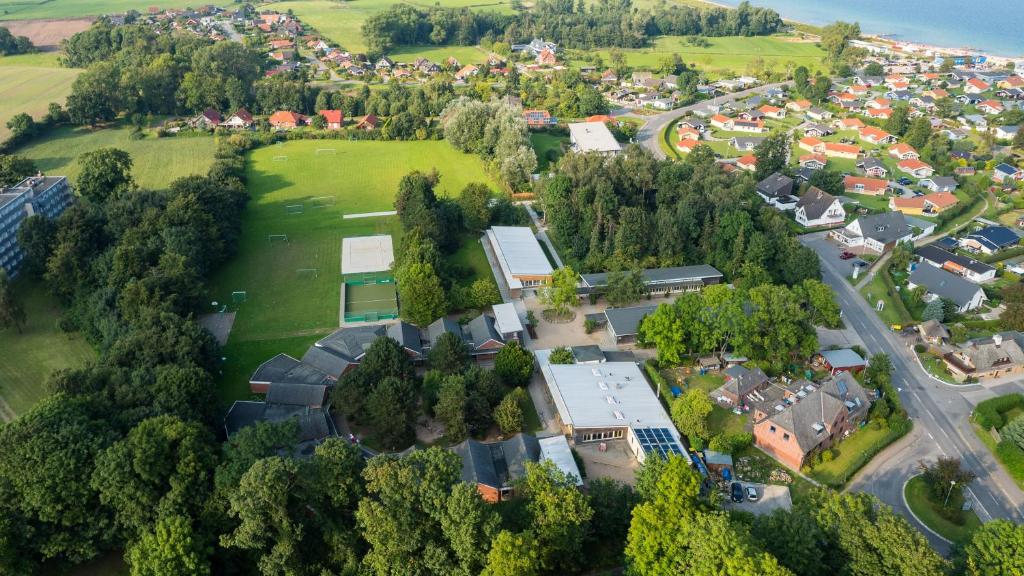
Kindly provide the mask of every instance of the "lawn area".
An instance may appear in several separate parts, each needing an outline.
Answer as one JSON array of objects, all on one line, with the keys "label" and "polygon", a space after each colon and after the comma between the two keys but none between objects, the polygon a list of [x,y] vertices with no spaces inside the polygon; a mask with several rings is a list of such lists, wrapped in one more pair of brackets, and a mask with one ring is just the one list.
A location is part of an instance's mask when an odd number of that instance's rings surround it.
[{"label": "lawn area", "polygon": [[478,47],[474,46],[444,46],[423,45],[419,46],[399,46],[386,53],[389,57],[398,62],[412,62],[421,57],[442,65],[449,57],[455,57],[461,65],[474,64],[481,64],[487,61],[487,53]]},{"label": "lawn area", "polygon": [[875,307],[880,299],[884,304],[883,309],[877,313],[884,322],[890,325],[911,322],[912,318],[903,305],[898,295],[891,292],[883,278],[883,274],[887,274],[887,267],[884,267],[876,272],[874,276],[860,291],[871,306]]},{"label": "lawn area", "polygon": [[[297,18],[316,29],[321,34],[351,52],[368,52],[361,30],[362,24],[371,16],[398,2],[394,0],[357,0],[350,2],[337,2],[329,0],[300,0],[271,3],[260,5],[259,10],[278,10],[284,12],[291,10]],[[512,13],[509,0],[437,0],[436,2],[416,1],[407,3],[423,8],[435,5],[449,7],[470,7],[476,11],[494,11],[504,13]],[[404,54],[421,54],[423,48],[439,54],[469,50],[481,51],[471,47],[421,47],[420,52],[411,47]],[[402,55],[403,50],[399,49],[388,54],[392,56]],[[461,63],[466,63],[461,57],[457,56]]]},{"label": "lawn area", "polygon": [[[904,493],[907,503],[914,514],[923,523],[931,529],[945,538],[959,544],[965,544],[970,540],[974,533],[982,524],[976,513],[972,510],[962,512],[962,523],[958,523],[944,517],[940,513],[943,503],[934,501],[926,483],[922,476],[915,476],[904,486]],[[950,499],[950,507],[959,510],[963,503],[963,495],[958,495]]]},{"label": "lawn area", "polygon": [[0,57],[0,140],[8,138],[10,132],[6,125],[11,118],[24,111],[38,120],[45,115],[49,103],[56,102],[63,104],[71,89],[71,85],[81,70],[77,69],[57,68],[51,56],[44,54],[30,54],[32,55]]},{"label": "lawn area", "polygon": [[538,172],[543,172],[551,169],[553,166],[562,155],[562,143],[569,143],[569,137],[555,135],[545,132],[532,132],[530,135],[531,144],[536,154],[538,162],[537,168]]},{"label": "lawn area", "polygon": [[[400,246],[401,230],[397,217],[342,219],[343,214],[391,210],[400,178],[412,170],[440,170],[439,195],[455,195],[468,183],[482,181],[494,186],[477,157],[455,151],[445,142],[293,141],[252,151],[247,167],[251,200],[244,216],[238,255],[211,279],[210,301],[231,302],[233,291],[247,291],[247,301],[236,306],[237,316],[225,354],[227,360],[222,381],[224,399],[247,396],[246,380],[259,364],[278,352],[300,353],[319,336],[339,326],[340,248],[342,237],[391,233],[396,249]],[[486,265],[481,246],[473,238],[456,254],[455,259],[479,275]],[[317,209],[311,198],[334,196],[337,203]],[[286,206],[303,204],[303,213],[289,215]],[[270,243],[268,235],[286,235],[289,241]],[[336,154],[316,155],[316,149],[335,147]],[[316,277],[298,273],[298,269],[318,269]],[[273,160],[277,157],[288,157],[287,161]]]},{"label": "lawn area", "polygon": [[844,195],[856,201],[859,205],[874,211],[888,211],[889,197],[882,195],[875,196],[871,195],[851,193],[846,192]]},{"label": "lawn area", "polygon": [[183,176],[205,173],[212,163],[216,145],[212,136],[185,136],[161,138],[149,134],[144,138],[136,140],[130,137],[131,131],[125,127],[98,129],[65,127],[57,129],[19,149],[15,153],[32,159],[43,172],[56,175],[68,175],[73,182],[79,172],[77,157],[83,153],[106,147],[116,147],[127,151],[133,159],[133,174],[137,183],[142,187],[156,189],[165,187],[173,180]]},{"label": "lawn area", "polygon": [[886,445],[896,438],[889,438],[895,433],[886,425],[881,425],[876,428],[874,424],[868,424],[831,448],[835,455],[832,461],[820,463],[812,466],[809,476],[822,483],[837,488],[843,486],[875,453],[872,448],[880,444]]},{"label": "lawn area", "polygon": [[533,433],[544,429],[541,423],[534,404],[532,398],[529,393],[525,393],[523,399],[520,403],[520,407],[523,413],[523,432]]},{"label": "lawn area", "polygon": [[918,355],[922,364],[928,373],[945,382],[953,384],[958,383],[948,369],[944,361],[940,358],[926,352]]},{"label": "lawn area", "polygon": [[478,279],[488,279],[493,278],[493,273],[480,240],[480,236],[476,234],[467,234],[462,240],[460,248],[447,259],[449,263],[469,271],[462,283],[468,286]]},{"label": "lawn area", "polygon": [[[653,47],[623,50],[628,66],[655,69],[660,67],[663,59],[677,52],[687,64],[692,64],[711,78],[747,73],[750,64],[759,59],[764,62],[766,68],[782,71],[791,63],[794,68],[801,65],[807,66],[813,74],[815,70],[821,69],[824,52],[813,43],[799,42],[787,36],[730,37],[706,38],[710,44],[707,48],[690,46],[682,36],[664,36],[656,38]],[[610,62],[610,50],[603,50],[584,54],[582,59],[599,55],[605,63]]]},{"label": "lawn area", "polygon": [[[145,12],[146,4],[141,3],[137,0],[0,0],[0,20],[52,19],[71,18],[86,16],[97,16],[104,14],[122,13],[131,10]],[[169,0],[158,4],[162,8],[181,8],[197,5],[186,0]],[[213,2],[213,5],[228,6],[230,2]]]},{"label": "lawn area", "polygon": [[0,329],[0,350],[4,361],[0,361],[0,396],[17,415],[23,413],[50,393],[43,386],[53,370],[78,367],[95,358],[95,353],[89,344],[78,334],[65,334],[59,331],[56,325],[61,313],[59,305],[46,291],[40,283],[29,280],[23,276],[13,283],[15,294],[22,302],[26,312],[27,324],[22,335],[13,329]]}]

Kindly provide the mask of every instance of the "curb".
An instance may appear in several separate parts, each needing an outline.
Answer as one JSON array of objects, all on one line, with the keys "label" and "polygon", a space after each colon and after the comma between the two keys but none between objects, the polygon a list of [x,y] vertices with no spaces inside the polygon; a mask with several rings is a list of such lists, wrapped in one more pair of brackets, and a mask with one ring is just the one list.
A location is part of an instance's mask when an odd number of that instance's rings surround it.
[{"label": "curb", "polygon": [[905,508],[914,520],[923,527],[930,533],[944,542],[952,546],[954,544],[952,541],[941,535],[925,523],[917,516],[909,505],[906,496],[906,488],[910,480],[921,475],[919,474],[912,476],[904,481],[901,491],[901,497]]}]

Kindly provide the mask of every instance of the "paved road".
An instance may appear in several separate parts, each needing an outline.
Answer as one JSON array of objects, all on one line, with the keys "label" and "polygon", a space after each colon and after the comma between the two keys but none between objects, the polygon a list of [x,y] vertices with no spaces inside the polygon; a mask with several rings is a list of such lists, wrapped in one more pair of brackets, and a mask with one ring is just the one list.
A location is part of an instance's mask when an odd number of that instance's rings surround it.
[{"label": "paved road", "polygon": [[933,379],[921,368],[909,344],[884,325],[872,308],[852,287],[840,271],[836,248],[828,242],[824,232],[800,237],[803,242],[821,255],[823,280],[833,288],[843,312],[844,321],[861,336],[869,353],[887,353],[894,365],[893,381],[915,426],[915,434],[887,450],[868,466],[851,485],[851,489],[858,489],[874,494],[897,510],[909,517],[902,498],[902,484],[914,474],[917,460],[934,458],[940,454],[960,458],[964,465],[979,476],[968,492],[982,522],[1001,517],[1021,523],[1024,495],[1000,467],[991,454],[975,436],[968,420],[973,404],[964,395],[973,396],[982,386],[952,386]]},{"label": "paved road", "polygon": [[777,83],[760,86],[750,89],[724,95],[711,100],[702,101],[692,105],[676,109],[649,117],[647,121],[638,132],[635,140],[652,152],[656,158],[664,159],[666,156],[660,145],[662,134],[666,126],[674,120],[691,113],[695,110],[705,106],[710,103],[717,104],[727,103],[761,93],[769,89],[782,87],[786,83]]}]

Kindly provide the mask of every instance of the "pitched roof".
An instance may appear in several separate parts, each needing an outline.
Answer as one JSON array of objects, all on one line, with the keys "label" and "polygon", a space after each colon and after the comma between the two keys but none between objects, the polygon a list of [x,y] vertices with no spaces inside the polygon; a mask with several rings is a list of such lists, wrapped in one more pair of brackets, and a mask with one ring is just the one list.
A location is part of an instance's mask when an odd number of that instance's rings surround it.
[{"label": "pitched roof", "polygon": [[976,284],[957,275],[940,268],[932,266],[918,266],[910,276],[908,281],[916,286],[924,286],[929,293],[951,300],[961,307],[969,303],[981,288]]},{"label": "pitched roof", "polygon": [[[661,284],[678,282],[719,280],[723,277],[722,273],[712,266],[705,264],[687,266],[645,269],[641,271],[645,284]],[[609,274],[608,272],[580,274],[580,278],[585,286],[594,288],[607,286]]]},{"label": "pitched roof", "polygon": [[835,197],[816,187],[811,186],[800,198],[796,205],[796,209],[803,208],[805,216],[809,220],[814,220],[819,218],[826,213],[831,206],[837,201]]},{"label": "pitched roof", "polygon": [[639,325],[644,316],[652,313],[657,309],[657,305],[653,304],[622,308],[609,308],[604,311],[608,324],[617,336],[629,336],[636,335],[638,331]]},{"label": "pitched roof", "polygon": [[331,384],[332,382],[327,373],[313,366],[304,363],[286,354],[281,353],[262,363],[251,376],[250,382],[256,382],[279,383],[308,385]]},{"label": "pitched roof", "polygon": [[462,461],[462,481],[474,484],[479,484],[500,489],[509,486],[515,481],[525,476],[526,462],[536,462],[540,455],[540,446],[535,436],[520,433],[507,440],[489,443],[469,439],[450,448],[451,451],[459,455]]},{"label": "pitched roof", "polygon": [[768,382],[768,377],[760,368],[755,366],[752,370],[740,365],[736,365],[726,369],[725,374],[727,378],[723,388],[736,396],[736,397],[741,398]]},{"label": "pitched roof", "polygon": [[844,188],[849,189],[859,186],[866,190],[877,192],[883,191],[887,189],[889,185],[888,180],[873,178],[848,175],[844,177]]},{"label": "pitched roof", "polygon": [[794,183],[793,179],[779,172],[775,172],[757,184],[756,191],[770,197],[774,197],[792,194]]},{"label": "pitched roof", "polygon": [[494,318],[486,314],[481,314],[469,322],[466,327],[466,333],[469,342],[473,348],[478,349],[491,340],[504,344],[504,340],[495,328],[495,323]]},{"label": "pitched roof", "polygon": [[857,221],[865,238],[870,238],[882,244],[887,244],[900,239],[912,233],[907,223],[902,212],[894,211],[862,216]]},{"label": "pitched roof", "polygon": [[971,340],[963,344],[957,351],[969,359],[976,370],[985,371],[999,365],[1004,366],[1008,363],[1003,359],[1008,359],[1009,364],[1024,364],[1024,352],[1017,340],[1019,333],[1008,332],[999,333],[987,338]]},{"label": "pitched roof", "polygon": [[959,266],[970,270],[978,274],[984,274],[995,269],[994,267],[969,257],[951,252],[934,245],[927,245],[915,250],[915,254],[923,259],[933,263],[939,266],[943,266],[947,262],[952,262]]},{"label": "pitched roof", "polygon": [[982,242],[996,249],[1019,244],[1020,237],[1009,228],[1004,226],[987,226],[968,235],[968,238],[974,239]]},{"label": "pitched roof", "polygon": [[870,404],[862,387],[849,372],[839,372],[809,393],[804,398],[773,414],[769,414],[769,420],[777,426],[794,434],[796,443],[805,454],[820,444],[829,433],[829,429],[844,408],[853,415],[865,409]]},{"label": "pitched roof", "polygon": [[324,385],[315,385],[280,383],[271,383],[266,396],[266,402],[272,404],[278,404],[318,408],[325,404],[328,387]]},{"label": "pitched roof", "polygon": [[325,120],[328,123],[340,124],[343,120],[344,116],[342,110],[320,110],[319,113]]}]

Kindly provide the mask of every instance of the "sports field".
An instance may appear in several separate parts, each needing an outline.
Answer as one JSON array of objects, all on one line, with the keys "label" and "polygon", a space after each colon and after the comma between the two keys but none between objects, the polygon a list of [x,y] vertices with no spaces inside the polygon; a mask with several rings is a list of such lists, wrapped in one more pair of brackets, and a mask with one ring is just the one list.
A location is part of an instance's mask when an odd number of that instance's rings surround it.
[{"label": "sports field", "polygon": [[71,89],[71,85],[81,70],[56,67],[56,57],[50,54],[31,54],[15,56],[0,57],[0,140],[7,138],[11,134],[6,124],[15,115],[25,112],[39,120],[45,114],[50,101],[63,104]]},{"label": "sports field", "polygon": [[[690,46],[682,36],[662,36],[655,40],[654,47],[622,50],[629,66],[657,69],[664,58],[677,52],[688,65],[694,65],[709,77],[716,78],[728,75],[749,73],[751,64],[759,59],[769,68],[784,72],[787,67],[807,66],[810,70],[823,69],[822,62],[824,52],[813,43],[796,41],[787,36],[706,38],[711,45],[707,47]],[[610,63],[610,51],[598,51],[605,64]]]},{"label": "sports field", "polygon": [[[23,413],[49,393],[44,388],[45,381],[52,371],[67,368],[78,367],[95,358],[95,353],[79,334],[64,334],[58,330],[56,324],[61,312],[58,304],[39,283],[20,278],[14,283],[15,293],[26,309],[27,325],[21,335],[15,329],[0,329],[0,398],[17,414]],[[4,406],[0,403],[0,421],[3,421]]]},{"label": "sports field", "polygon": [[163,188],[176,178],[193,174],[204,174],[212,163],[216,145],[212,136],[190,136],[159,138],[149,133],[144,139],[135,140],[130,137],[130,129],[121,127],[101,129],[70,128],[57,129],[19,149],[15,153],[33,159],[43,172],[70,176],[73,181],[79,172],[77,159],[80,154],[104,147],[115,147],[128,151],[134,162],[133,173],[138,184],[144,188]]},{"label": "sports field", "polygon": [[366,321],[374,321],[373,315],[379,318],[398,316],[398,309],[396,287],[394,283],[371,284],[362,284],[347,282],[343,285],[345,289],[345,312],[344,316],[346,322]]}]

